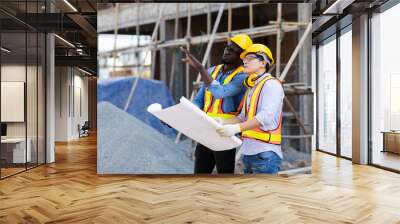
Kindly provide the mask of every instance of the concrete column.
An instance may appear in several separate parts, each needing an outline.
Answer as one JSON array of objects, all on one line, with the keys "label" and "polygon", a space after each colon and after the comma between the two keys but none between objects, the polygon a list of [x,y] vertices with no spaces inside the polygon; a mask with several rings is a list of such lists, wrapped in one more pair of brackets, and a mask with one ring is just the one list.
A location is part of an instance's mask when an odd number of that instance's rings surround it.
[{"label": "concrete column", "polygon": [[46,99],[46,163],[51,163],[55,161],[55,147],[54,143],[55,129],[55,49],[54,34],[47,34],[46,39]]},{"label": "concrete column", "polygon": [[314,92],[313,99],[313,134],[311,148],[312,150],[316,150],[316,128],[318,124],[317,125],[316,118],[316,110],[317,112],[316,103],[316,93],[317,89],[316,80],[316,76],[317,72],[316,67],[317,60],[316,56],[317,50],[316,46],[313,46],[312,49],[312,69],[311,67],[312,75],[312,91]]},{"label": "concrete column", "polygon": [[364,14],[357,18],[353,19],[352,30],[352,71],[353,75],[352,82],[352,93],[353,97],[352,102],[352,159],[354,163],[361,164],[368,164],[368,38],[368,16]]},{"label": "concrete column", "polygon": [[[298,81],[307,85],[312,85],[312,67],[311,63],[312,55],[311,56],[312,49],[312,45],[311,34],[307,41],[305,41],[303,46],[299,52],[298,59],[299,69],[298,67],[299,75]],[[299,115],[301,119],[304,124],[311,124],[308,126],[306,128],[309,133],[313,133],[313,97],[309,95],[299,96]],[[298,22],[311,22],[312,8],[311,3],[302,3],[298,5]],[[311,148],[311,139],[302,139],[300,142],[302,149],[306,152],[310,152]],[[303,30],[298,33],[298,39],[300,40],[304,32]]]},{"label": "concrete column", "polygon": [[97,131],[97,77],[90,77],[88,81],[88,111],[89,115],[88,121],[89,119],[91,131]]}]

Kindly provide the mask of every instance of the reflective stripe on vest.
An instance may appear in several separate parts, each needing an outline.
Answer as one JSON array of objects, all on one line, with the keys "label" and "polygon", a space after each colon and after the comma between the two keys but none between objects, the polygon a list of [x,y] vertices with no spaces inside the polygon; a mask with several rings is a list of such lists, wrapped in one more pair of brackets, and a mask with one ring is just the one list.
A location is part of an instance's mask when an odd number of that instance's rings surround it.
[{"label": "reflective stripe on vest", "polygon": [[[203,111],[207,113],[210,117],[218,117],[226,119],[234,117],[238,114],[237,110],[236,112],[226,113],[223,112],[222,107],[223,99],[215,99],[213,103],[213,98],[212,93],[208,90],[206,89],[204,96],[204,104]],[[224,79],[223,84],[225,85],[231,82],[235,75],[242,71],[244,67],[240,66],[236,69]],[[216,67],[211,75],[214,81],[215,80],[216,80],[219,73],[223,66],[222,64],[217,66]]]},{"label": "reflective stripe on vest", "polygon": [[[282,118],[282,114],[281,112],[277,129],[265,131],[260,128],[249,130],[242,132],[242,138],[249,138],[253,139],[272,144],[280,145],[282,140],[281,130]],[[256,114],[258,104],[262,89],[265,83],[269,80],[276,79],[269,75],[261,81],[255,86],[252,88],[255,88],[253,92],[250,97],[249,108],[247,108],[247,101],[248,89],[244,98],[244,105],[245,115],[248,120],[254,118]]]}]

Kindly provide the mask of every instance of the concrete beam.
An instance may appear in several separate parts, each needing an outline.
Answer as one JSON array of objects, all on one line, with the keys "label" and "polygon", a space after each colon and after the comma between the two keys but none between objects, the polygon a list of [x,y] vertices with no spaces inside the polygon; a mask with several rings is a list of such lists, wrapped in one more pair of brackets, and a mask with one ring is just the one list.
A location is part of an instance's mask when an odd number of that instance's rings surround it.
[{"label": "concrete beam", "polygon": [[[128,53],[155,49],[153,48],[160,49],[166,47],[176,47],[182,46],[186,44],[186,38],[180,38],[182,39],[169,40],[163,42],[151,43],[147,45],[141,46],[142,47],[131,46],[124,48],[117,49],[117,53]],[[244,33],[248,34],[251,38],[263,37],[273,35],[275,35],[277,31],[277,25],[265,25],[267,26],[262,26],[249,29],[236,30],[231,32],[231,35],[235,35],[237,34]],[[209,42],[210,35],[203,35],[192,37],[190,42],[192,45]],[[229,32],[219,33],[215,34],[214,43],[221,42],[225,42],[227,37],[229,36]],[[297,31],[300,26],[287,25],[283,25],[281,29],[285,32],[290,32]],[[110,51],[98,53],[98,56],[102,57],[111,56],[113,55],[113,50]]]},{"label": "concrete beam", "polygon": [[[141,25],[155,23],[158,17],[156,8],[153,3],[141,3],[140,8],[139,15],[140,19],[138,22],[137,19],[138,9],[137,11],[138,4],[126,3],[120,3],[119,20],[118,18],[119,29],[131,27],[135,27],[138,23]],[[97,29],[98,33],[112,31],[115,23],[113,13],[113,7],[108,9],[98,11],[98,24]],[[208,8],[206,3],[188,3],[186,4],[180,3],[179,18],[186,18],[189,4],[191,4],[191,15],[194,16],[203,14],[207,14]],[[166,3],[161,3],[162,7],[165,7],[164,14],[164,20],[170,20],[175,18],[177,14],[176,4]],[[219,8],[219,3],[210,3],[211,12],[217,12]],[[233,3],[232,8],[248,7],[248,3]]]}]

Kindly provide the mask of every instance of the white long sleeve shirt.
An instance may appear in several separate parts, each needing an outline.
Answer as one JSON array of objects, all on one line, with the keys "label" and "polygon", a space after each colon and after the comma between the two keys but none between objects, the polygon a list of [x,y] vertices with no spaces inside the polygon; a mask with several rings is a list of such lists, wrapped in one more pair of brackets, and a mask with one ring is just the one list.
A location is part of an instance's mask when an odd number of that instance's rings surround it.
[{"label": "white long sleeve shirt", "polygon": [[[262,125],[260,128],[265,131],[269,130],[273,130],[277,128],[279,124],[279,121],[282,111],[284,95],[284,91],[282,85],[278,80],[273,79],[267,81],[261,91],[258,105],[257,106],[257,111],[255,117]],[[281,145],[270,144],[252,139],[248,138],[244,138],[243,143],[241,147],[243,155],[252,155],[267,151],[272,151],[279,155],[282,159],[283,157],[281,147]],[[245,116],[244,107],[243,107],[240,114],[237,117],[242,123],[248,119]],[[253,86],[248,92],[246,103],[247,109],[249,106],[251,95],[255,89]],[[272,74],[266,73],[256,80],[255,84],[257,84],[263,79]]]}]

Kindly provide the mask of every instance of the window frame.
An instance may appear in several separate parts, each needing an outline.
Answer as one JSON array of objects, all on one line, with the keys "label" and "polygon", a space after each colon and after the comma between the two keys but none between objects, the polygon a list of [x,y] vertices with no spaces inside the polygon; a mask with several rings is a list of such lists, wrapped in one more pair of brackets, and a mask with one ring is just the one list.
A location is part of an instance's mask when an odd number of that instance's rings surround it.
[{"label": "window frame", "polygon": [[[342,27],[336,27],[336,32],[325,38],[320,40],[316,44],[316,69],[315,67],[316,75],[316,89],[317,87],[316,96],[316,151],[322,152],[348,160],[352,161],[352,158],[342,155],[341,150],[341,121],[340,114],[341,110],[340,106],[341,102],[340,91],[341,72],[340,61],[340,41],[341,36],[348,32],[351,32],[352,28],[352,24],[351,22]],[[334,153],[328,151],[320,148],[319,137],[319,117],[320,113],[319,108],[319,93],[320,95],[319,86],[320,82],[319,77],[320,77],[319,70],[319,65],[318,61],[320,56],[319,55],[319,48],[321,44],[325,44],[331,41],[336,41],[336,58],[335,62],[336,66],[336,140],[336,152]],[[346,22],[349,18],[345,18]]]}]

